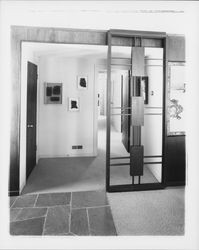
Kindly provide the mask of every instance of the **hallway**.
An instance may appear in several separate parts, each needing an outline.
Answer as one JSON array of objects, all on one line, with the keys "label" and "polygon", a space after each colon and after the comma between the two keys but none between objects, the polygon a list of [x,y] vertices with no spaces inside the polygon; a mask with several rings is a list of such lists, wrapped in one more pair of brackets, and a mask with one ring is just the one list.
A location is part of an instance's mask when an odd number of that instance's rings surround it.
[{"label": "hallway", "polygon": [[[70,192],[94,190],[105,190],[105,170],[106,148],[106,116],[100,116],[98,122],[98,153],[97,157],[79,157],[57,158],[52,158],[40,159],[30,176],[25,187],[22,192],[22,194],[55,192]],[[111,184],[122,184],[131,183],[131,178],[129,174],[129,167],[118,166],[111,169]],[[127,153],[121,141],[121,133],[116,132],[112,126],[111,141],[111,147],[112,155],[116,156],[127,155]],[[144,175],[142,178],[142,183],[146,183],[157,182],[156,178],[155,178],[145,165],[144,171]]]}]

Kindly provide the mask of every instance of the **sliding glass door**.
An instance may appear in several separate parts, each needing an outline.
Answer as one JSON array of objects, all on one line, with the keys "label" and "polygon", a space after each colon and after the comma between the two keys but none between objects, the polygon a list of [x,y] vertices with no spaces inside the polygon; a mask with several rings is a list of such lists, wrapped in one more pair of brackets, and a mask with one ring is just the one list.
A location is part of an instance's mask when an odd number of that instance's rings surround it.
[{"label": "sliding glass door", "polygon": [[106,165],[106,189],[111,192],[147,190],[164,188],[164,150],[165,146],[164,142],[165,130],[165,93],[166,59],[166,52],[165,48],[166,42],[166,34],[157,32],[139,32],[119,30],[110,30],[108,34],[107,82],[107,132]]}]

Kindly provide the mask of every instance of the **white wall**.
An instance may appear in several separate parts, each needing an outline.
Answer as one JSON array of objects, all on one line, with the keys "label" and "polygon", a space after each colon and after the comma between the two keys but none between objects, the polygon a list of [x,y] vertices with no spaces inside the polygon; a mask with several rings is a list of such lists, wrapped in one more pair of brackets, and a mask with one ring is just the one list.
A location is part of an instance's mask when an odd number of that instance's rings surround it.
[{"label": "white wall", "polygon": [[36,64],[38,63],[38,60],[34,55],[26,46],[22,44],[22,48],[21,67],[21,107],[20,136],[20,191],[22,190],[26,182],[26,136],[27,108],[27,62],[29,61]]},{"label": "white wall", "polygon": [[[122,75],[123,77],[123,84],[126,84],[126,78],[128,75],[128,71],[117,69],[119,70],[114,70],[111,75],[112,83],[112,106],[115,107],[121,107],[121,89]],[[121,132],[121,116],[117,115],[113,115],[111,118],[112,124],[115,129],[117,132]],[[121,109],[113,109],[111,112],[114,114],[116,114],[121,113]]]},{"label": "white wall", "polygon": [[[38,112],[39,110],[38,143],[38,153],[39,157],[56,157],[79,156],[93,156],[95,151],[94,146],[94,138],[95,134],[94,127],[94,119],[95,105],[94,101],[95,81],[94,61],[83,58],[83,59],[51,57],[41,57],[39,65],[40,69],[39,80],[39,105]],[[44,82],[61,83],[63,84],[63,89],[62,104],[44,104]],[[80,112],[70,112],[68,109],[68,97],[79,98],[80,104]],[[88,90],[79,90],[77,87],[77,76],[88,76]],[[72,149],[72,145],[82,145],[84,149]]]},{"label": "white wall", "polygon": [[[153,66],[156,65],[162,65],[162,61],[147,60],[146,63],[147,65],[146,70],[146,74],[149,78],[149,103],[145,107],[144,112],[149,114],[154,113],[162,114],[163,92],[163,66]],[[142,143],[144,146],[144,155],[162,155],[162,115],[144,115],[144,127],[142,127]],[[151,164],[147,165],[159,182],[161,182],[161,164]],[[163,159],[159,158],[146,158],[146,162],[153,161],[157,161],[159,162]],[[158,58],[154,49],[154,53],[148,59]],[[151,110],[150,107],[154,107]]]},{"label": "white wall", "polygon": [[[121,72],[119,71],[117,72],[112,72],[111,75],[111,84],[112,82],[111,93],[112,98],[111,101],[111,107],[121,107]],[[121,132],[121,116],[116,115],[112,115],[114,116],[111,116],[111,121],[114,128],[117,132]],[[111,113],[116,114],[120,113],[122,111],[118,109],[113,109],[112,108]]]},{"label": "white wall", "polygon": [[105,117],[106,113],[106,92],[107,78],[107,74],[108,73],[104,72],[99,73],[98,71],[98,77],[97,75],[98,83],[98,92],[100,95],[100,115],[104,115]]}]

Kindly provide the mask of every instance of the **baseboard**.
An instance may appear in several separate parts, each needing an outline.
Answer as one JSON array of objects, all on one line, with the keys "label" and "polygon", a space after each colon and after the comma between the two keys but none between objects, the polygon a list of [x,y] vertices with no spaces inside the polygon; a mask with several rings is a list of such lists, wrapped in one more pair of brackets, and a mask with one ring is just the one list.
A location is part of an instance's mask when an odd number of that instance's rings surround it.
[{"label": "baseboard", "polygon": [[166,182],[166,185],[167,187],[172,186],[185,186],[186,185],[185,181],[175,181],[171,182]]},{"label": "baseboard", "polygon": [[8,191],[8,195],[9,197],[14,196],[19,196],[19,191]]},{"label": "baseboard", "polygon": [[45,158],[62,158],[77,157],[95,157],[96,155],[92,153],[85,153],[81,154],[77,154],[63,155],[40,155],[39,154],[38,159]]}]

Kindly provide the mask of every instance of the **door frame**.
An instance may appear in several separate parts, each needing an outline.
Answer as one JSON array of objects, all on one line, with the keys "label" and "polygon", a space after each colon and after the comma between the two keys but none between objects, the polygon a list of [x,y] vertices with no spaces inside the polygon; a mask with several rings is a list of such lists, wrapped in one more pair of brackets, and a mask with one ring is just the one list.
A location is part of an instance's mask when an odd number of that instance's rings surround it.
[{"label": "door frame", "polygon": [[[20,101],[21,91],[21,62],[22,42],[36,42],[49,43],[72,44],[102,45],[108,45],[107,40],[107,30],[99,30],[77,29],[55,28],[20,26],[11,26],[11,96],[12,100],[11,109],[11,116],[10,159],[9,193],[9,195],[19,195],[19,189],[20,185],[19,181],[20,177],[20,119],[21,105]],[[122,30],[124,36],[125,32],[130,32],[137,36],[141,36],[143,37],[142,41],[145,46],[153,47],[162,46],[162,42],[157,39],[151,39],[151,37],[164,36],[165,58],[164,64],[165,70],[164,77],[166,82],[167,72],[167,51],[166,47],[168,43],[164,33],[158,32],[130,31]],[[131,41],[128,39],[122,39],[119,41],[113,41],[113,45],[127,46],[131,46]],[[166,95],[165,93],[164,101],[166,107]],[[163,110],[164,118],[166,115],[165,109]],[[163,125],[166,131],[165,121],[164,121]],[[164,87],[166,93],[166,84]]]}]

